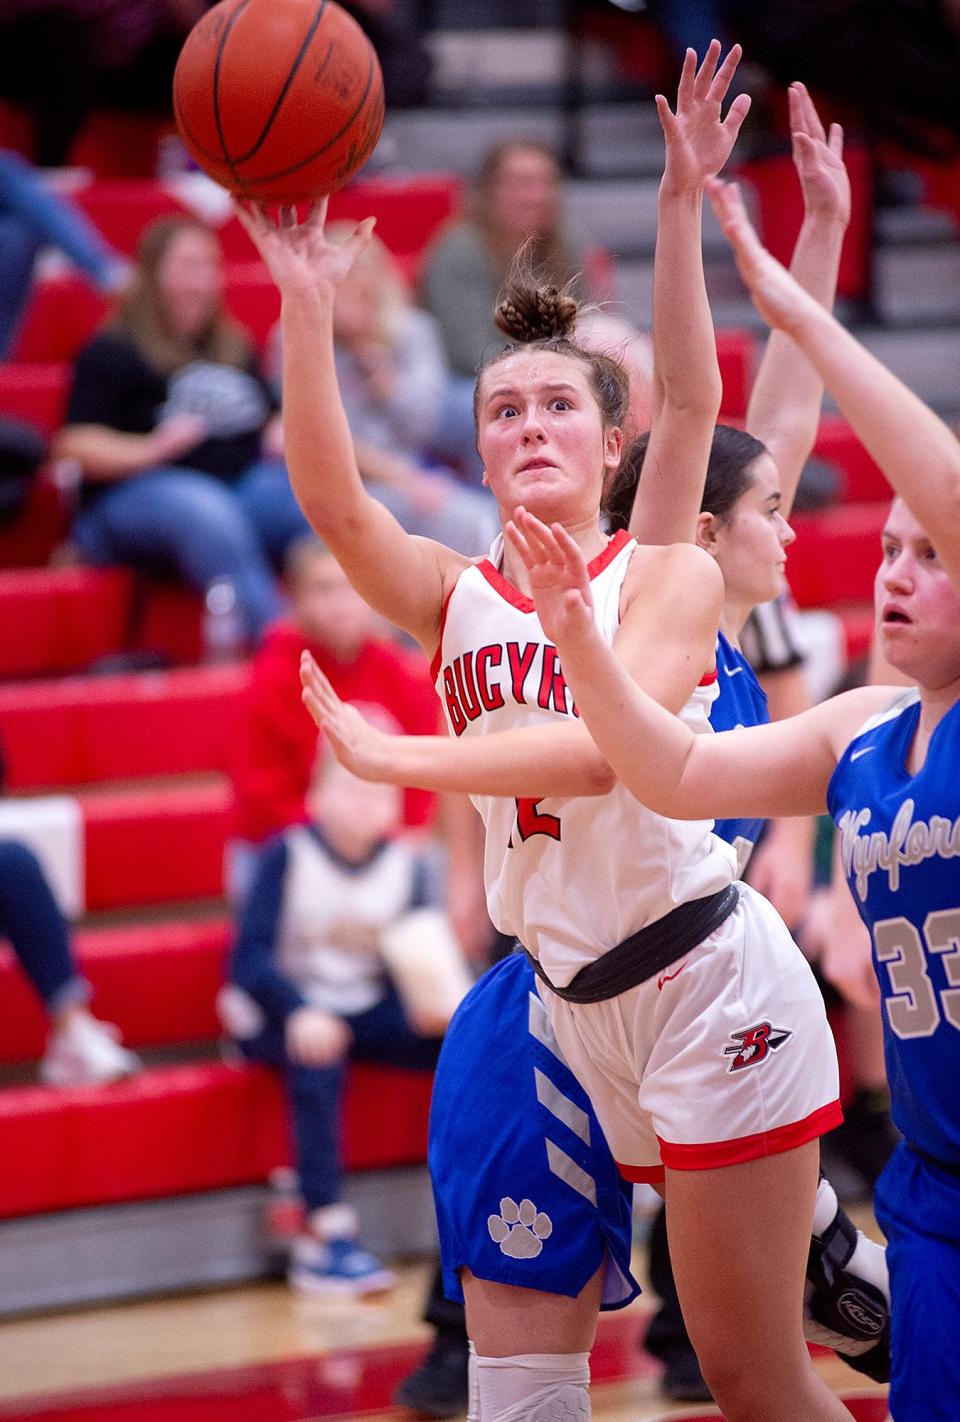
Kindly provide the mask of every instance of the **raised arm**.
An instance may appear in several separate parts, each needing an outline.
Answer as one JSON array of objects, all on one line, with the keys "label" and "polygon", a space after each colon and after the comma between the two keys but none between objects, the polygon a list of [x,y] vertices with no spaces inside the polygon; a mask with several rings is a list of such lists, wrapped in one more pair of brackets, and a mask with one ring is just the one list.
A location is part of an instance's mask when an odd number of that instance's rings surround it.
[{"label": "raised arm", "polygon": [[912,513],[934,541],[939,558],[956,585],[960,586],[960,442],[941,420],[796,282],[761,244],[747,216],[736,185],[713,181],[708,190],[722,227],[733,248],[739,269],[760,314],[772,327],[789,335],[806,355],[858,437]]},{"label": "raised arm", "polygon": [[311,526],[331,550],[364,600],[432,652],[436,646],[445,588],[467,561],[440,545],[408,535],[392,515],[364,489],[337,383],[333,345],[333,304],[338,285],[369,241],[374,220],[362,222],[341,245],[330,242],[325,233],[326,198],[299,224],[294,210],[282,210],[279,225],[262,209],[237,207],[240,217],[281,292],[285,449],[292,487]]},{"label": "raised arm", "polygon": [[[607,793],[616,781],[613,771],[582,722],[575,719],[461,739],[443,736],[399,737],[386,735],[369,725],[354,708],[343,704],[307,652],[300,663],[304,702],[343,764],[359,777],[434,790],[520,798],[587,796]],[[668,715],[679,712],[704,672],[712,665],[722,591],[719,572],[709,557],[693,547],[638,549],[633,556],[642,561],[643,597],[633,597],[626,609],[610,655],[621,665],[628,680],[636,678]],[[672,635],[666,642],[662,632],[669,619]]]},{"label": "raised arm", "polygon": [[698,71],[695,51],[687,49],[674,113],[662,94],[656,100],[665,140],[665,163],[659,198],[653,290],[654,405],[650,440],[629,530],[644,544],[693,540],[712,437],[722,393],[713,326],[705,286],[702,257],[701,218],[704,183],[720,171],[729,156],[750,104],[748,95],[735,98],[724,120],[720,111],[742,51],[735,45],[718,68],[722,46],[714,39]]},{"label": "raised arm", "polygon": [[[508,523],[506,533],[527,567],[541,625],[556,644],[582,719],[608,763],[631,792],[654,812],[680,819],[751,817],[809,814],[823,809],[828,783],[839,754],[858,726],[890,696],[887,688],[867,688],[845,694],[787,721],[715,735],[695,733],[646,694],[599,636],[594,622],[589,581],[579,548],[559,524],[549,529],[532,516],[520,510],[516,524]],[[672,620],[669,639],[675,641]]]},{"label": "raised arm", "polygon": [[[804,199],[804,217],[789,269],[801,287],[829,312],[834,302],[843,239],[850,216],[850,183],[843,160],[843,134],[839,124],[832,124],[827,136],[805,85],[795,82],[788,90],[793,156]],[[824,385],[819,374],[785,333],[773,330],[769,337],[751,393],[745,428],[765,445],[780,472],[781,512],[788,519],[802,470],[816,440]]]}]

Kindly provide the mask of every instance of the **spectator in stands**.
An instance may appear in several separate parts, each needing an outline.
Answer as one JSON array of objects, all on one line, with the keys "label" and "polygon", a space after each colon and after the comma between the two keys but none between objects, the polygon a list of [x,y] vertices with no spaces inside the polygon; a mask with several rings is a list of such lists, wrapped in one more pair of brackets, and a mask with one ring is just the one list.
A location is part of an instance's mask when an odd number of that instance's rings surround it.
[{"label": "spectator in stands", "polygon": [[492,321],[497,297],[517,250],[529,242],[533,262],[549,281],[560,286],[572,281],[574,295],[583,295],[584,254],[567,233],[562,220],[562,180],[558,156],[548,145],[525,139],[511,139],[493,146],[484,157],[464,217],[441,230],[426,252],[420,282],[420,299],[439,324],[449,364],[457,379],[451,386],[441,412],[439,439],[442,448],[474,446],[473,381],[484,354],[505,342]]},{"label": "spectator in stands", "polygon": [[142,568],[170,567],[202,594],[212,583],[232,583],[246,638],[255,643],[267,623],[280,613],[282,602],[269,565],[279,565],[290,542],[307,531],[282,463],[282,430],[273,395],[261,374],[248,335],[224,314],[222,256],[217,237],[196,220],[177,216],[152,222],[141,238],[133,279],[115,314],[77,357],[65,428],[56,441],[55,454],[78,462],[83,478],[72,538],[82,556],[95,564],[126,563]]},{"label": "spectator in stands", "polygon": [[0,149],[0,360],[7,359],[13,350],[20,323],[31,292],[36,257],[44,246],[57,247],[104,292],[113,293],[123,288],[128,278],[129,264],[106,241],[80,211],[58,195],[28,162],[13,152]]},{"label": "spectator in stands", "polygon": [[[289,601],[288,615],[270,628],[253,662],[242,714],[234,768],[235,836],[228,857],[227,883],[235,903],[244,897],[252,876],[257,849],[269,836],[305,820],[307,792],[316,751],[316,729],[300,701],[299,660],[306,646],[344,699],[382,706],[409,734],[432,734],[437,730],[439,705],[423,658],[386,639],[386,628],[354,590],[334,557],[311,535],[291,545],[284,574]],[[433,816],[434,796],[415,790],[404,792],[404,821],[409,828],[424,828]]]},{"label": "spectator in stands", "polygon": [[142,1065],[136,1055],[121,1046],[116,1029],[97,1020],[88,1009],[91,987],[78,973],[71,949],[68,928],[35,854],[23,842],[0,838],[0,937],[8,939],[20,964],[43,1003],[51,1025],[47,1049],[39,1068],[42,1081],[53,1086],[103,1085],[134,1074]]},{"label": "spectator in stands", "polygon": [[432,1070],[449,1013],[427,1022],[414,1018],[385,967],[385,958],[400,938],[428,951],[440,916],[418,911],[429,905],[429,865],[409,841],[397,837],[403,807],[399,790],[355,779],[322,747],[309,796],[310,824],[289,829],[265,846],[241,920],[230,969],[230,983],[219,998],[222,1021],[246,1057],[280,1069],[292,1116],[295,1158],[306,1212],[307,1232],[295,1239],[288,1278],[295,1289],[308,1293],[372,1293],[392,1286],[393,1274],[357,1244],[355,1212],[341,1200],[340,1111],[347,1059],[362,1059],[410,1069]]},{"label": "spectator in stands", "polygon": [[171,79],[177,50],[187,32],[212,0],[4,0],[0,10],[0,94],[28,107],[34,118],[34,157],[42,167],[60,167],[69,161],[71,148],[91,109],[99,103],[159,111],[169,115]]},{"label": "spectator in stands", "polygon": [[[437,461],[438,423],[451,379],[435,319],[412,304],[387,248],[375,235],[338,289],[334,310],[335,349],[337,369],[361,475],[371,490],[409,532],[436,539],[471,557],[487,550],[497,531],[496,508],[490,495],[467,487]],[[477,458],[472,424],[459,449],[446,453],[462,466]],[[271,343],[277,392],[280,384],[280,333],[278,324]],[[351,224],[331,224],[328,230],[334,240],[351,229]]]}]

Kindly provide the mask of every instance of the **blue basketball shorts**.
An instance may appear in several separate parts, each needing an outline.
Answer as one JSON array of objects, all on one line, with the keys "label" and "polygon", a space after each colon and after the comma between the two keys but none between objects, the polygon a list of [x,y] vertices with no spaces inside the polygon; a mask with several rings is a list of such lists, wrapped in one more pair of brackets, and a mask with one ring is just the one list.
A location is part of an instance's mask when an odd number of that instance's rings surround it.
[{"label": "blue basketball shorts", "polygon": [[450,1299],[464,1299],[458,1272],[466,1266],[480,1279],[575,1297],[606,1260],[602,1307],[622,1308],[640,1291],[631,1271],[632,1189],[621,1177],[587,1097],[563,1059],[536,989],[534,972],[521,952],[499,961],[477,982],[460,1005],[448,1029],[436,1072],[430,1123],[429,1162],[437,1213],[445,1291]]},{"label": "blue basketball shorts", "polygon": [[902,1143],[898,1145],[876,1185],[875,1215],[888,1241],[887,1254],[891,1293],[891,1343],[892,1363],[889,1398],[891,1415],[899,1422],[956,1422],[960,1415],[960,1263],[960,1177],[928,1161]]}]

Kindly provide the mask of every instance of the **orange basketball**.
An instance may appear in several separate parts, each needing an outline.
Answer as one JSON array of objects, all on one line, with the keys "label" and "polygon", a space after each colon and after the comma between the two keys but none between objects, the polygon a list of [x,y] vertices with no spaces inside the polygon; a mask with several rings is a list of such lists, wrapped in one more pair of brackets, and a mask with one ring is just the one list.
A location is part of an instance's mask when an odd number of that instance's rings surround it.
[{"label": "orange basketball", "polygon": [[179,57],[173,80],[174,113],[181,137],[194,160],[219,183],[243,197],[267,203],[291,203],[312,199],[344,186],[369,157],[379,137],[384,117],[382,76],[375,52],[359,24],[332,0],[221,0],[191,29]]}]

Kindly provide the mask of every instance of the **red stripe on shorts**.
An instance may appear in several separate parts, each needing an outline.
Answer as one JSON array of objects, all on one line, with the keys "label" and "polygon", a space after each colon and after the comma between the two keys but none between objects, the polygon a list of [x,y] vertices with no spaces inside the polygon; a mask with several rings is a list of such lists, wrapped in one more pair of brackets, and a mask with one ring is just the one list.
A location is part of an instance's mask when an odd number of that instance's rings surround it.
[{"label": "red stripe on shorts", "polygon": [[623,1178],[632,1183],[655,1184],[662,1184],[665,1177],[663,1164],[648,1167],[644,1167],[627,1165],[617,1162],[617,1169]]},{"label": "red stripe on shorts", "polygon": [[803,1145],[833,1129],[843,1121],[841,1103],[837,1100],[819,1108],[803,1119],[767,1131],[716,1143],[673,1144],[658,1138],[664,1165],[677,1170],[698,1170],[733,1165],[785,1152]]}]

